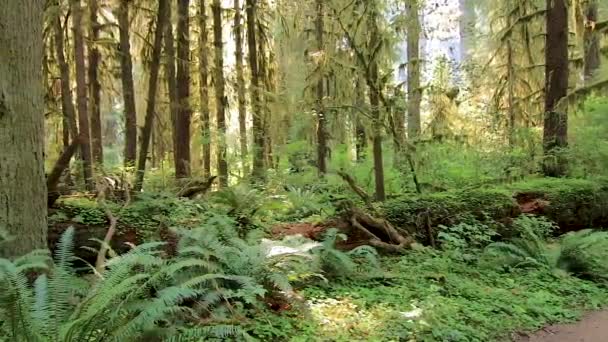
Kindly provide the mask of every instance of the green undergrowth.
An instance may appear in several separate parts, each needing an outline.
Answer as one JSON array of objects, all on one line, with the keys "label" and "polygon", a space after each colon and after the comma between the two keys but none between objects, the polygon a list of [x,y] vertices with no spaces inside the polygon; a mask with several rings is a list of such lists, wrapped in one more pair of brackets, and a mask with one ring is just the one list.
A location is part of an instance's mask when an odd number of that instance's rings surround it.
[{"label": "green undergrowth", "polygon": [[363,281],[334,283],[324,287],[315,287],[304,290],[304,294],[308,300],[308,309],[302,311],[284,312],[278,315],[271,313],[257,317],[255,322],[247,327],[250,333],[262,340],[271,341],[493,341],[508,340],[510,333],[537,329],[548,323],[572,321],[579,318],[585,310],[597,309],[608,303],[608,289],[601,285],[544,269],[513,270],[507,273],[484,267],[466,261],[450,252],[423,250],[410,253],[402,257],[383,260],[388,275]]}]

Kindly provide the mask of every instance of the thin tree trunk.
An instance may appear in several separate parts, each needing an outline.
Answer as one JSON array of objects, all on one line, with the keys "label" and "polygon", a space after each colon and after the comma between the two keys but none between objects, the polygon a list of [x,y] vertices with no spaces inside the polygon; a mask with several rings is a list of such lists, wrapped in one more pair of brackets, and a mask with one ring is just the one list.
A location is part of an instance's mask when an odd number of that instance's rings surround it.
[{"label": "thin tree trunk", "polygon": [[85,183],[88,191],[94,190],[93,174],[91,153],[90,134],[88,111],[87,89],[86,80],[85,51],[85,46],[82,25],[82,9],[79,0],[70,0],[72,14],[75,56],[76,72],[76,87],[79,125],[81,145],[81,155],[83,163]]},{"label": "thin tree trunk", "polygon": [[420,41],[421,25],[419,17],[420,13],[418,0],[409,0],[410,2],[407,29],[407,52],[408,56],[407,73],[408,95],[408,136],[410,140],[414,140],[419,137],[421,129],[420,106],[422,96],[420,82]]},{"label": "thin tree trunk", "polygon": [[98,0],[90,0],[89,3],[90,18],[89,23],[90,27],[89,54],[89,67],[88,71],[90,99],[91,121],[91,143],[93,160],[99,165],[103,165],[103,148],[100,105],[101,103],[101,85],[99,81],[99,69],[100,53],[95,41],[99,38],[99,24],[97,19],[98,11]]},{"label": "thin tree trunk", "polygon": [[567,162],[559,150],[567,147],[567,135],[568,119],[565,106],[557,108],[559,101],[567,95],[569,74],[568,65],[568,38],[569,34],[568,27],[568,12],[566,0],[547,1],[546,32],[546,39],[545,56],[546,60],[545,75],[545,110],[543,143],[545,155],[545,161],[543,167],[544,175],[552,177],[562,176],[566,174]]},{"label": "thin tree trunk", "polygon": [[207,178],[211,176],[211,147],[210,118],[208,81],[209,66],[208,57],[208,40],[207,17],[205,0],[200,0],[199,7],[200,12],[199,19],[200,34],[199,37],[199,90],[201,118],[202,150],[202,155],[203,177]]},{"label": "thin tree trunk", "polygon": [[190,156],[190,133],[191,113],[189,100],[190,92],[190,67],[189,69],[190,55],[189,26],[189,0],[178,0],[177,50],[177,55],[178,61],[176,82],[177,80],[177,100],[179,108],[176,122],[177,144],[175,154],[175,163],[176,179],[185,178],[189,177],[191,173]]},{"label": "thin tree trunk", "polygon": [[215,59],[215,90],[216,118],[218,138],[218,145],[216,150],[217,154],[217,159],[219,182],[220,187],[224,187],[228,185],[228,166],[226,158],[227,143],[226,140],[226,129],[225,108],[227,101],[225,94],[225,83],[223,69],[224,65],[223,54],[222,25],[222,15],[221,0],[213,0],[212,8],[213,16],[214,47]]},{"label": "thin tree trunk", "polygon": [[234,0],[234,10],[235,14],[234,19],[235,51],[235,61],[237,88],[238,115],[239,121],[239,132],[240,152],[242,167],[242,171],[243,175],[247,175],[249,172],[247,159],[248,155],[246,121],[247,112],[246,111],[246,87],[245,82],[243,60],[244,60],[243,45],[242,13],[241,9],[240,0]]},{"label": "thin tree trunk", "polygon": [[129,32],[130,28],[129,21],[129,0],[120,0],[120,4],[117,15],[118,19],[120,35],[120,51],[121,77],[123,94],[125,117],[125,139],[124,162],[124,166],[135,166],[137,150],[137,121],[134,86],[132,71],[132,59],[130,49],[130,39]]},{"label": "thin tree trunk", "polygon": [[137,176],[134,191],[141,191],[143,184],[146,165],[154,121],[158,83],[158,79],[160,67],[160,61],[162,46],[163,33],[168,20],[167,9],[170,5],[168,0],[159,0],[159,1],[154,40],[153,46],[152,57],[150,64],[150,75],[148,89],[148,98],[145,121],[140,144],[140,151],[137,169]]},{"label": "thin tree trunk", "polygon": [[43,16],[44,2],[37,0],[0,0],[0,26],[0,33],[0,97],[0,226],[15,238],[14,242],[1,246],[0,257],[15,257],[46,246],[47,222],[47,201],[44,168],[44,97],[42,67],[43,53]]},{"label": "thin tree trunk", "polygon": [[[369,93],[373,125],[373,154],[374,162],[375,184],[376,191],[375,196],[377,201],[385,201],[384,167],[383,164],[382,137],[383,122],[380,105],[380,87],[377,57],[372,57],[369,63],[369,77],[368,81]],[[380,43],[377,20],[377,11],[375,8],[370,15],[370,46],[375,46]]]},{"label": "thin tree trunk", "polygon": [[363,162],[366,158],[368,144],[366,130],[361,118],[359,111],[363,110],[365,103],[365,96],[364,83],[362,79],[359,75],[356,75],[357,78],[356,83],[356,87],[355,91],[356,95],[355,103],[357,110],[355,113],[355,135],[356,157],[356,162]]},{"label": "thin tree trunk", "polygon": [[258,66],[258,58],[256,36],[256,20],[257,0],[246,0],[247,27],[248,56],[251,73],[251,86],[252,120],[252,126],[254,141],[253,166],[252,174],[254,179],[259,181],[265,179],[265,171],[264,158],[265,144],[262,107],[260,91],[260,76]]},{"label": "thin tree trunk", "polygon": [[589,0],[587,6],[585,15],[586,19],[586,24],[584,36],[585,55],[584,62],[584,68],[585,80],[588,81],[592,79],[596,72],[600,67],[601,62],[600,53],[600,35],[594,27],[598,20],[598,4],[597,0]]},{"label": "thin tree trunk", "polygon": [[[319,73],[317,83],[315,88],[316,96],[317,131],[317,166],[320,174],[323,175],[327,172],[327,152],[328,150],[326,126],[326,115],[323,102],[324,92],[324,79],[323,60],[321,59],[317,67],[318,68],[317,72]],[[316,11],[317,11],[315,24],[317,49],[320,54],[324,51],[324,44],[323,40],[324,28],[324,0],[316,0]]]},{"label": "thin tree trunk", "polygon": [[164,47],[166,54],[166,59],[165,70],[167,85],[167,89],[170,105],[172,136],[172,146],[175,162],[177,159],[177,126],[178,108],[179,108],[177,96],[176,66],[175,45],[175,41],[173,31],[173,26],[171,22],[172,12],[172,7],[170,3],[167,9],[167,16],[169,19],[164,36]]},{"label": "thin tree trunk", "polygon": [[[60,72],[61,88],[61,99],[63,116],[70,134],[73,139],[79,136],[76,118],[76,112],[74,107],[71,89],[70,72],[69,66],[66,61],[65,55],[64,38],[63,29],[61,23],[61,15],[58,14],[56,18],[52,20],[54,32],[56,55]],[[69,144],[69,136],[68,138],[68,146]]]},{"label": "thin tree trunk", "polygon": [[[516,127],[515,106],[515,97],[514,93],[515,83],[515,76],[514,53],[512,46],[511,38],[510,35],[507,39],[507,76],[508,102],[508,131],[509,145],[514,148],[515,144],[515,131]],[[509,28],[511,25],[511,19],[509,15],[507,18],[507,24]]]}]

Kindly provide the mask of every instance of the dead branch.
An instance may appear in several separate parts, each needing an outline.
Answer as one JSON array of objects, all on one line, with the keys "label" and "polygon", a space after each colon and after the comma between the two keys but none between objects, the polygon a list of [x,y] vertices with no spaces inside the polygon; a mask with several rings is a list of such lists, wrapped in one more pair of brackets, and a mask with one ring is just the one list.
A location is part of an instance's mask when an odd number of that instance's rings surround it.
[{"label": "dead branch", "polygon": [[211,187],[217,176],[211,176],[205,181],[191,181],[183,188],[178,192],[177,196],[180,197],[188,198],[192,199],[199,194],[205,194]]},{"label": "dead branch", "polygon": [[47,194],[48,199],[47,206],[50,207],[53,205],[60,196],[60,195],[57,189],[61,176],[65,170],[69,167],[70,160],[74,155],[80,145],[80,138],[78,137],[70,143],[70,144],[61,154],[56,162],[47,178]]}]

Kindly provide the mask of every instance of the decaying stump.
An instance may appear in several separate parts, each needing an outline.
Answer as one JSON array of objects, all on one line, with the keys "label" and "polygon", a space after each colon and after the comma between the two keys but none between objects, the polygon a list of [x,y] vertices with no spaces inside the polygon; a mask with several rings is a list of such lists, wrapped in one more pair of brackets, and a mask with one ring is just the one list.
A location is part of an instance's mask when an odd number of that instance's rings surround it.
[{"label": "decaying stump", "polygon": [[183,198],[189,198],[191,199],[195,197],[200,194],[205,194],[211,187],[217,176],[210,176],[207,180],[203,181],[199,180],[193,180],[189,182],[178,192],[177,196]]}]

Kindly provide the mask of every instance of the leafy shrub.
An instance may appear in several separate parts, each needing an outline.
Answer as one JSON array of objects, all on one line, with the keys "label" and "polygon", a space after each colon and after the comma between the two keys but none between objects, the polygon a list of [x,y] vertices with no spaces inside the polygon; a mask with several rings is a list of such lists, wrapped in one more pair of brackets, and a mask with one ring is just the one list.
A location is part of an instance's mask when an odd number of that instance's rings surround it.
[{"label": "leafy shrub", "polygon": [[471,249],[479,249],[484,247],[493,242],[493,238],[498,234],[496,230],[487,225],[480,222],[467,223],[463,222],[450,227],[442,226],[439,227],[441,231],[437,234],[442,247],[446,249],[464,250]]}]

